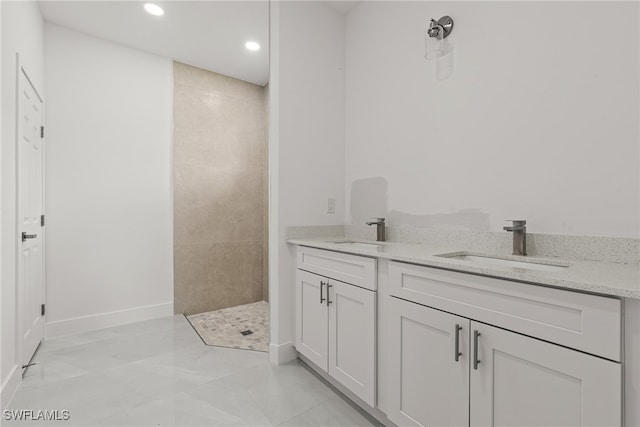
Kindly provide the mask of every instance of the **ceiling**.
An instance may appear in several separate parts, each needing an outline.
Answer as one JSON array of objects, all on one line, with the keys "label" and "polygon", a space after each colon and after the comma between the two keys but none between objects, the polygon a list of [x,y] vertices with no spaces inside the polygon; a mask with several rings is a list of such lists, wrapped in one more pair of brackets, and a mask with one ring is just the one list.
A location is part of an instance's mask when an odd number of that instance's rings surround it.
[{"label": "ceiling", "polygon": [[[161,17],[149,15],[143,8],[144,2],[136,1],[48,1],[40,1],[40,9],[46,21],[90,35],[155,54],[256,84],[265,85],[269,79],[268,35],[269,31],[269,6],[267,0],[251,1],[154,1],[166,11]],[[254,52],[250,51],[243,46],[250,39],[261,44],[261,50]]]}]

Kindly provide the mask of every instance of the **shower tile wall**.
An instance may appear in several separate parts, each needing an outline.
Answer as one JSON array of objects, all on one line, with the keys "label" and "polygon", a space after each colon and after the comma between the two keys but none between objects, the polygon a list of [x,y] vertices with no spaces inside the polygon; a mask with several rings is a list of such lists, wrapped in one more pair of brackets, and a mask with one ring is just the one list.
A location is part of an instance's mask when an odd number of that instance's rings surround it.
[{"label": "shower tile wall", "polygon": [[265,189],[266,149],[264,88],[259,86],[174,61],[174,139],[173,143],[174,199],[174,307],[176,313],[193,314],[263,300],[264,257],[266,204]]}]

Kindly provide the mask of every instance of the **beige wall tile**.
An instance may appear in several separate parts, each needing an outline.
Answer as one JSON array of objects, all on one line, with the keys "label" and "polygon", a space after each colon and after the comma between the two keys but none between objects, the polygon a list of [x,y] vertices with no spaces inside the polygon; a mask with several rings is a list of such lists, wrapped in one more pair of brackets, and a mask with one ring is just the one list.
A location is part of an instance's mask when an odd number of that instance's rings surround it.
[{"label": "beige wall tile", "polygon": [[174,62],[174,242],[175,261],[174,296],[176,313],[193,314],[262,300],[269,291],[265,281],[267,205],[267,149],[265,89],[259,86],[183,64]]}]

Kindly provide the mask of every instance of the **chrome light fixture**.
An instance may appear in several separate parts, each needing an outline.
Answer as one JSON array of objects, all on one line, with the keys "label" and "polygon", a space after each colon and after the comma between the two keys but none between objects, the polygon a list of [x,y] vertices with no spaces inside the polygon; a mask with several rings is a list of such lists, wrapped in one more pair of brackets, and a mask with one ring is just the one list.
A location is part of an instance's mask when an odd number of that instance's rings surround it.
[{"label": "chrome light fixture", "polygon": [[428,60],[434,60],[444,55],[445,51],[444,39],[448,37],[452,31],[454,22],[452,18],[448,16],[444,16],[438,20],[431,19],[425,36],[425,51],[426,49],[425,58]]}]

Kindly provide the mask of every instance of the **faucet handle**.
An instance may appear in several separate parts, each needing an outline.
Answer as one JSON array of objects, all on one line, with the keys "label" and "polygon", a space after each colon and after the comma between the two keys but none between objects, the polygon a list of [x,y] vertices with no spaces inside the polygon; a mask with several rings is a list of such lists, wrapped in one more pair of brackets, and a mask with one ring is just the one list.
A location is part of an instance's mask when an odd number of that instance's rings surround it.
[{"label": "faucet handle", "polygon": [[367,221],[366,220],[366,225],[380,224],[384,224],[385,222],[385,218],[381,218],[380,217],[376,218],[372,218]]},{"label": "faucet handle", "polygon": [[514,226],[522,226],[526,225],[526,220],[508,220],[510,219],[504,221],[508,222],[512,222]]}]

